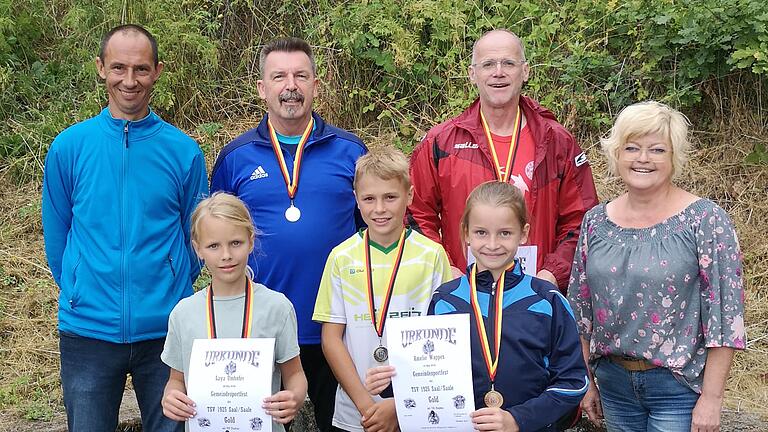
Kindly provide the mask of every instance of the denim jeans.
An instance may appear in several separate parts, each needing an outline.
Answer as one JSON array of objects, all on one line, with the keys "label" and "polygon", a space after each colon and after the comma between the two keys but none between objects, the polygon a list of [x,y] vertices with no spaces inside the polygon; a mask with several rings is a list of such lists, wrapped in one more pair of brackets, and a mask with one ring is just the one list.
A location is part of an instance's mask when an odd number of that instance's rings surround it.
[{"label": "denim jeans", "polygon": [[183,423],[172,421],[163,415],[161,404],[164,388],[169,376],[169,369],[160,359],[160,354],[163,350],[164,340],[160,339],[124,344],[117,344],[60,332],[61,379],[69,432],[113,432],[117,429],[119,411],[126,381],[127,374],[131,374],[133,385],[141,413],[143,430],[153,432],[180,432],[184,430]]},{"label": "denim jeans", "polygon": [[604,356],[598,360],[594,372],[599,390],[606,426],[609,432],[690,432],[693,409],[700,395],[677,380],[669,369],[661,367],[643,371],[629,371]]}]

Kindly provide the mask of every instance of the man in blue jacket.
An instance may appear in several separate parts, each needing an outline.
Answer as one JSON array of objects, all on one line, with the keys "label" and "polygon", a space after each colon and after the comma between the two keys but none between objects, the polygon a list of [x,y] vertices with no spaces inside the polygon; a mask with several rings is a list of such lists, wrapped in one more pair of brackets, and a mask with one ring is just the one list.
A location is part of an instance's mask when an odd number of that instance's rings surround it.
[{"label": "man in blue jacket", "polygon": [[263,232],[260,237],[261,249],[248,259],[257,281],[285,294],[295,307],[302,364],[308,380],[308,393],[315,409],[315,415],[319,430],[330,431],[337,383],[323,355],[320,343],[320,325],[312,321],[312,314],[324,266],[331,249],[353,234],[359,225],[352,185],[356,159],[368,150],[357,136],[328,124],[312,110],[312,102],[317,93],[318,80],[311,48],[305,41],[293,37],[273,41],[265,45],[260,56],[261,79],[257,83],[260,96],[266,103],[268,113],[257,127],[245,133],[226,146],[218,156],[212,173],[211,191],[223,190],[239,196],[249,207],[256,226]]},{"label": "man in blue jacket", "polygon": [[108,106],[96,116],[67,128],[56,137],[47,155],[44,176],[42,209],[46,254],[54,280],[60,289],[58,318],[60,335],[61,377],[69,430],[80,432],[114,432],[127,375],[131,375],[141,413],[144,431],[182,431],[184,425],[164,418],[160,402],[169,371],[160,359],[170,311],[180,299],[192,294],[192,285],[201,268],[190,247],[189,218],[198,200],[207,192],[204,157],[194,140],[158,117],[148,106],[153,85],[162,72],[154,36],[138,25],[123,25],[105,34],[96,63],[99,76],[104,79],[109,97]]}]

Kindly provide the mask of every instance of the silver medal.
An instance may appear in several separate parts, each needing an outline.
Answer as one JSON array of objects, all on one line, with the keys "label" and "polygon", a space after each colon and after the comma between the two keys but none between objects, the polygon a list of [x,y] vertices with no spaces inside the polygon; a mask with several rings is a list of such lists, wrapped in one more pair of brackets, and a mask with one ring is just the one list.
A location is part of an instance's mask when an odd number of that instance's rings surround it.
[{"label": "silver medal", "polygon": [[383,346],[378,346],[373,352],[373,356],[374,360],[380,363],[387,361],[388,357],[388,352],[387,348]]},{"label": "silver medal", "polygon": [[285,218],[290,222],[295,222],[299,220],[301,216],[301,212],[298,208],[293,205],[292,205],[286,209],[285,214]]}]

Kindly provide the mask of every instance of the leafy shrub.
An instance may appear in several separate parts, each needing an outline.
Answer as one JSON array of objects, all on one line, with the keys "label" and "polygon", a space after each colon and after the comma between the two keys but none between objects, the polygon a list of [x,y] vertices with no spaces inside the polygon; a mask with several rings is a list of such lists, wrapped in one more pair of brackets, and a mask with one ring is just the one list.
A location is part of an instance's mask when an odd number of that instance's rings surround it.
[{"label": "leafy shrub", "polygon": [[[768,11],[761,0],[735,0],[727,5],[718,0],[609,0],[605,2],[536,0],[467,2],[458,0],[358,0],[345,2],[306,0],[283,4],[235,0],[107,0],[95,3],[89,0],[0,0],[0,157],[4,170],[11,169],[23,176],[39,176],[48,143],[66,126],[95,114],[106,102],[106,93],[96,77],[94,59],[101,34],[121,22],[140,22],[158,36],[160,54],[167,67],[156,86],[152,106],[165,118],[186,129],[235,119],[263,109],[256,92],[259,47],[266,41],[282,35],[302,36],[315,46],[324,86],[319,108],[327,118],[341,126],[358,130],[375,126],[378,134],[394,132],[401,147],[408,150],[427,127],[462,110],[476,95],[466,76],[473,42],[486,30],[502,27],[518,32],[525,41],[532,74],[525,91],[551,109],[578,135],[604,130],[620,108],[634,101],[651,98],[663,100],[691,112],[707,97],[716,98],[718,93],[705,90],[745,77],[762,89],[768,69]],[[758,94],[755,102],[762,109],[766,101]]]},{"label": "leafy shrub", "polygon": [[696,106],[702,99],[701,83],[722,78],[742,69],[765,76],[768,65],[768,12],[762,0],[738,0],[727,5],[717,0],[641,0],[596,2],[581,0],[563,2],[528,0],[513,3],[500,1],[468,2],[457,0],[427,0],[410,2],[381,0],[349,2],[320,2],[319,8],[328,12],[317,15],[307,35],[340,51],[350,70],[362,70],[369,73],[365,88],[351,89],[350,95],[366,95],[361,112],[377,112],[379,118],[395,117],[399,123],[431,123],[457,113],[475,97],[465,75],[470,62],[472,41],[487,30],[502,27],[515,31],[524,38],[532,73],[526,91],[560,114],[571,128],[605,129],[618,109],[634,101],[655,98],[686,109]]}]

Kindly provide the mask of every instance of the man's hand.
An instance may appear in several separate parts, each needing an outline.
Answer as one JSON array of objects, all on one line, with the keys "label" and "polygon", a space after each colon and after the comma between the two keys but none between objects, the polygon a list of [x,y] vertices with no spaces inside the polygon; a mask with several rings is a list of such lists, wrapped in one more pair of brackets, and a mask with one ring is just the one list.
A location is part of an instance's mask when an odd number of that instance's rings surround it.
[{"label": "man's hand", "polygon": [[394,432],[399,431],[399,427],[396,415],[395,402],[393,398],[388,398],[376,403],[367,410],[362,417],[361,424],[364,428],[365,432]]},{"label": "man's hand", "polygon": [[293,420],[293,419],[303,404],[303,400],[298,400],[294,392],[287,390],[283,390],[269,397],[264,399],[262,407],[268,415],[272,416],[273,420],[281,424],[286,424]]},{"label": "man's hand", "polygon": [[720,431],[720,426],[722,403],[722,399],[706,395],[702,393],[697,402],[692,413],[692,417],[691,432],[716,432]]},{"label": "man's hand", "polygon": [[161,403],[163,410],[163,414],[171,420],[182,422],[194,417],[196,415],[195,404],[185,393],[180,390],[166,387]]},{"label": "man's hand", "polygon": [[545,269],[541,269],[536,275],[537,278],[545,280],[551,283],[556,287],[558,287],[558,284],[556,279],[553,273]]},{"label": "man's hand", "polygon": [[391,379],[395,374],[395,367],[386,365],[388,366],[379,366],[367,369],[364,385],[367,391],[372,395],[378,395],[389,386],[392,380]]},{"label": "man's hand", "polygon": [[476,431],[508,432],[519,432],[519,427],[515,419],[508,411],[497,408],[488,408],[486,407],[471,413],[470,415]]},{"label": "man's hand", "polygon": [[587,415],[589,420],[595,425],[600,426],[603,421],[603,415],[599,392],[593,380],[591,380],[587,391],[580,404],[581,408]]}]

